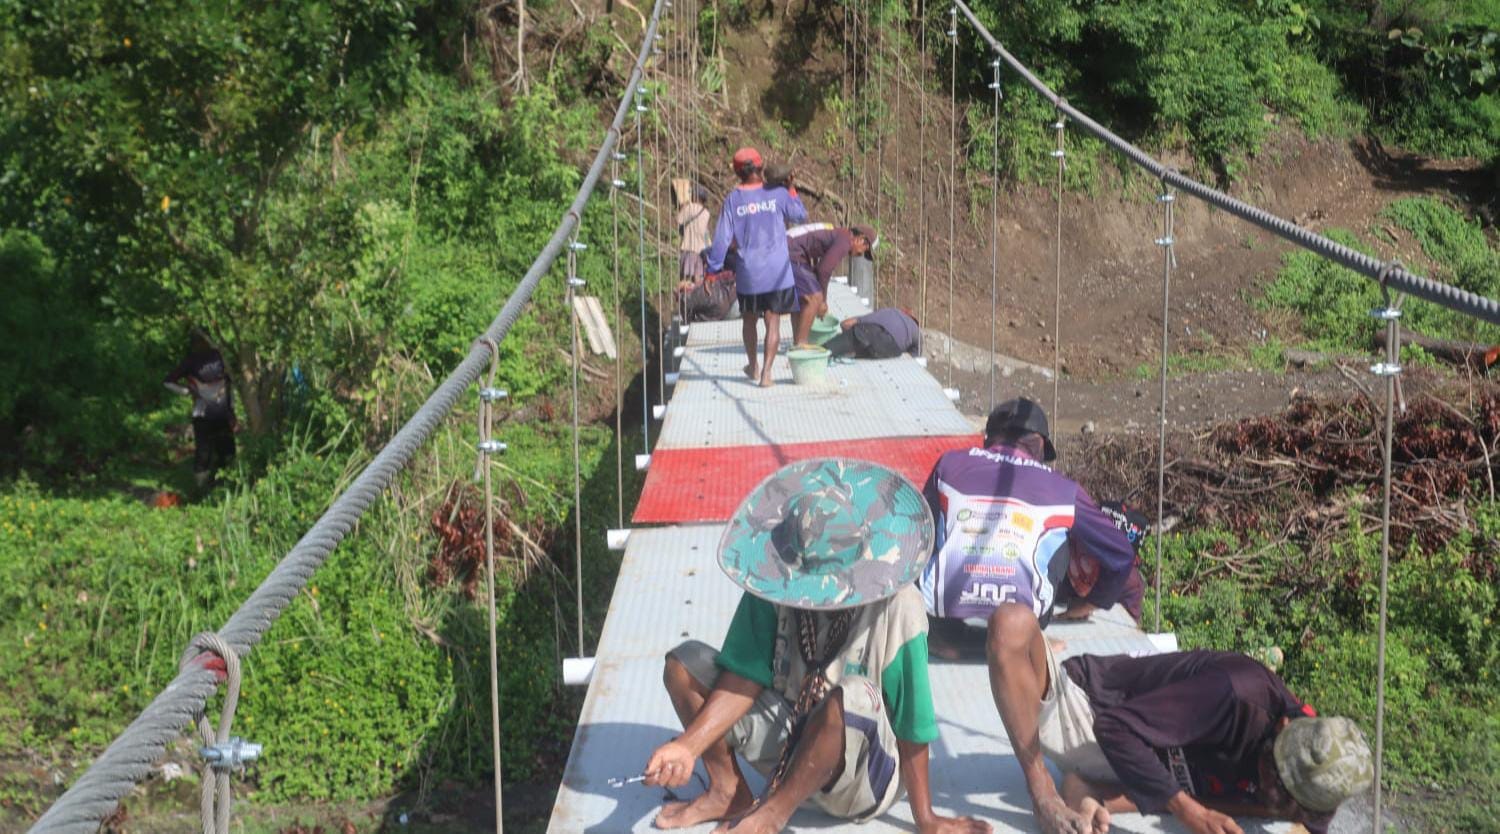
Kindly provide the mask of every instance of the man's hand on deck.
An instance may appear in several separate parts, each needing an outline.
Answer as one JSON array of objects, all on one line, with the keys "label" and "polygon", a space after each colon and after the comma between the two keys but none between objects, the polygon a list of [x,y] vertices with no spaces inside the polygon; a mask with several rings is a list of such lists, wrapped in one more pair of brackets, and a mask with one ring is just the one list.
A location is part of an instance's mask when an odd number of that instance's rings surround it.
[{"label": "man's hand on deck", "polygon": [[1079,621],[1088,619],[1097,608],[1092,604],[1086,601],[1078,600],[1069,605],[1067,609],[1054,615],[1055,619],[1067,621]]},{"label": "man's hand on deck", "polygon": [[681,787],[690,780],[698,757],[685,745],[675,739],[660,746],[652,755],[645,769],[645,785],[673,788]]},{"label": "man's hand on deck", "polygon": [[1229,816],[1209,808],[1198,802],[1184,792],[1179,792],[1167,805],[1168,810],[1194,834],[1243,834],[1241,827]]},{"label": "man's hand on deck", "polygon": [[990,834],[992,828],[988,823],[968,817],[951,818],[938,816],[933,816],[930,820],[918,826],[918,834]]}]

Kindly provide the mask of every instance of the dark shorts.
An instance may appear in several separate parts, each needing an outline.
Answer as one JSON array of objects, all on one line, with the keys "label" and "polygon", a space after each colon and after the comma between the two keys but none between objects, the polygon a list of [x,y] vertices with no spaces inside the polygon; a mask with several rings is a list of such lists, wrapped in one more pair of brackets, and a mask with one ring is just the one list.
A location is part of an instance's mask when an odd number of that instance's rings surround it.
[{"label": "dark shorts", "polygon": [[765,313],[777,313],[782,314],[795,312],[800,309],[795,288],[789,287],[782,289],[753,295],[737,294],[742,315],[759,315]]},{"label": "dark shorts", "polygon": [[794,278],[794,287],[799,298],[805,298],[811,295],[819,294],[824,291],[813,269],[807,265],[793,262],[791,266]]},{"label": "dark shorts", "polygon": [[824,345],[835,357],[852,354],[857,358],[886,359],[899,356],[902,352],[894,337],[879,324],[856,322],[853,326],[830,339]]},{"label": "dark shorts", "polygon": [[229,420],[224,419],[194,418],[192,422],[195,442],[194,465],[194,472],[210,472],[227,465],[235,455],[235,439]]}]

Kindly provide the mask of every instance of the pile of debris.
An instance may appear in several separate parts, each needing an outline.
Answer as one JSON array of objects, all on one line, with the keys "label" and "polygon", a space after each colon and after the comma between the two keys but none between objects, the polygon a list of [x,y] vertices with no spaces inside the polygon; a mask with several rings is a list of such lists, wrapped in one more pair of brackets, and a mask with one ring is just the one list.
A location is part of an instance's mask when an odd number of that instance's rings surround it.
[{"label": "pile of debris", "polygon": [[[1362,396],[1332,401],[1298,396],[1280,414],[1249,418],[1221,425],[1200,435],[1169,435],[1165,476],[1166,516],[1178,519],[1178,530],[1230,530],[1240,539],[1240,549],[1221,544],[1213,555],[1229,573],[1255,572],[1260,557],[1273,550],[1296,549],[1314,565],[1357,524],[1363,533],[1378,536],[1382,517],[1384,405]],[[1496,481],[1500,479],[1500,386],[1491,384],[1476,390],[1429,391],[1416,396],[1397,412],[1394,429],[1391,504],[1393,553],[1402,554],[1412,544],[1428,553],[1475,526],[1471,508],[1496,499]],[[1156,506],[1156,438],[1135,435],[1089,436],[1069,453],[1068,470],[1101,500],[1118,497],[1151,513]],[[1500,576],[1500,542],[1477,536],[1465,567],[1489,582]]]}]

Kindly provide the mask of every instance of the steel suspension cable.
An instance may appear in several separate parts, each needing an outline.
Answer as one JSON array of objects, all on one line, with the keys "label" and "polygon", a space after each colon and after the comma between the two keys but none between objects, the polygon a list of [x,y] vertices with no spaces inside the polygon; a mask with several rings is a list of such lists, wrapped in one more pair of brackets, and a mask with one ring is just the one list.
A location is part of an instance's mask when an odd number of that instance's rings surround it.
[{"label": "steel suspension cable", "polygon": [[[903,306],[901,289],[903,282],[905,224],[908,214],[906,203],[907,190],[902,163],[902,143],[897,135],[893,142],[895,180],[893,190],[891,249],[894,259],[890,270],[893,275],[893,292],[894,306]],[[899,57],[904,43],[899,34],[894,34],[895,48],[882,53],[883,60],[890,52],[896,55],[888,71],[894,74],[895,103],[893,116],[888,123],[898,126],[902,124],[904,75],[902,70],[906,64]],[[883,235],[887,233],[877,223],[877,233]],[[905,305],[911,303],[908,291]],[[904,20],[905,10],[903,5],[901,20]]]},{"label": "steel suspension cable", "polygon": [[950,6],[948,37],[951,46],[950,63],[950,155],[948,191],[949,214],[948,259],[947,357],[947,388],[953,388],[954,343],[956,338],[954,324],[954,293],[956,270],[956,214],[957,192],[956,169],[957,119],[956,96],[956,61],[958,37],[957,26],[957,6]]},{"label": "steel suspension cable", "polygon": [[993,95],[992,145],[991,150],[991,262],[989,389],[989,409],[993,410],[997,402],[997,341],[996,320],[998,312],[998,188],[1000,173],[999,117],[1001,96],[1000,62],[997,58],[991,63],[993,76],[990,85]]},{"label": "steel suspension cable", "polygon": [[[285,556],[217,634],[242,657],[250,652],[331,552],[381,494],[482,373],[491,354],[483,339],[498,343],[505,337],[526,307],[534,291],[572,233],[616,143],[663,7],[658,0],[649,16],[643,43],[614,117],[568,211],[503,306],[470,351]],[[35,824],[31,831],[92,834],[162,755],[168,743],[178,738],[217,687],[218,676],[204,654],[190,661]]]},{"label": "steel suspension cable", "polygon": [[[987,44],[1030,86],[1086,131],[1168,185],[1223,210],[1305,249],[1372,279],[1378,279],[1387,269],[1384,262],[1329,239],[1183,175],[1118,136],[1062,99],[993,37],[963,0],[954,0]],[[1398,266],[1385,277],[1387,288],[1500,325],[1500,301],[1413,274]]]},{"label": "steel suspension cable", "polygon": [[618,192],[626,185],[619,177],[619,162],[625,156],[615,151],[611,156],[611,177],[610,204],[612,219],[612,302],[615,343],[614,380],[614,403],[617,488],[616,492],[617,516],[617,529],[623,529],[623,498],[624,494],[623,473],[623,345],[619,338],[625,331],[622,307],[620,297],[620,250]]},{"label": "steel suspension cable", "polygon": [[[1384,822],[1382,806],[1383,794],[1382,780],[1384,745],[1386,687],[1386,652],[1388,617],[1388,588],[1391,517],[1390,513],[1394,416],[1397,406],[1397,386],[1401,369],[1399,356],[1401,311],[1399,294],[1393,299],[1390,292],[1382,286],[1384,306],[1371,312],[1386,325],[1386,350],[1384,362],[1371,367],[1371,371],[1385,380],[1385,409],[1382,442],[1382,473],[1381,568],[1378,610],[1376,723],[1373,782],[1373,805],[1372,824],[1374,834],[1381,834]],[[1388,274],[1400,266],[1392,262],[1385,270]]]},{"label": "steel suspension cable", "polygon": [[486,590],[491,730],[492,736],[493,784],[496,807],[495,820],[496,834],[503,832],[502,795],[503,776],[499,706],[500,702],[498,663],[497,608],[495,575],[492,464],[490,455],[500,449],[493,441],[493,419],[494,403],[501,398],[501,392],[495,386],[499,360],[498,344],[489,340],[490,364],[487,385],[480,392],[479,423],[479,462],[483,470],[486,576]]},{"label": "steel suspension cable", "polygon": [[579,371],[581,363],[582,346],[579,330],[579,317],[575,304],[578,289],[585,283],[577,274],[577,254],[584,247],[577,239],[577,226],[568,247],[566,266],[566,305],[570,321],[571,341],[569,351],[571,358],[571,388],[570,395],[573,467],[575,579],[578,657],[587,658],[584,616],[582,541],[581,467],[579,401]]},{"label": "steel suspension cable", "polygon": [[1054,324],[1053,344],[1054,348],[1052,383],[1052,418],[1054,426],[1060,421],[1059,394],[1061,367],[1060,347],[1061,339],[1061,287],[1062,265],[1062,216],[1063,184],[1066,161],[1065,138],[1066,118],[1059,108],[1053,127],[1055,134],[1055,148],[1051,154],[1057,160],[1055,188],[1056,218],[1054,237],[1055,245]]},{"label": "steel suspension cable", "polygon": [[916,223],[922,229],[920,262],[918,266],[918,279],[921,283],[921,288],[918,292],[918,305],[922,312],[922,327],[931,324],[927,320],[927,246],[930,230],[927,226],[927,0],[918,0],[921,5],[921,58],[921,85],[916,93],[919,111],[916,130],[918,134],[916,149],[916,169],[918,176],[916,183]]},{"label": "steel suspension cable", "polygon": [[1159,633],[1161,629],[1162,581],[1163,571],[1163,539],[1166,439],[1168,420],[1169,321],[1171,276],[1175,264],[1174,243],[1174,215],[1175,195],[1171,187],[1164,182],[1158,200],[1162,207],[1163,235],[1154,242],[1163,249],[1162,323],[1157,481],[1156,543],[1154,631]]},{"label": "steel suspension cable", "polygon": [[[645,269],[646,262],[645,233],[645,200],[642,115],[647,109],[644,103],[645,86],[637,84],[634,111],[635,130],[636,194],[636,221],[638,244],[638,284],[641,352],[641,372],[642,430],[643,444],[641,455],[648,456],[651,451],[649,436],[651,414],[648,347],[647,291]],[[643,58],[649,55],[650,43],[643,45]]]},{"label": "steel suspension cable", "polygon": [[[663,120],[669,106],[665,90],[668,80],[662,77],[660,57],[662,53],[661,47],[653,47],[652,72],[658,83],[656,112],[652,119],[653,137],[651,190],[654,204],[654,257],[656,269],[656,289],[655,298],[658,320],[655,330],[657,334],[657,368],[658,372],[657,405],[664,408],[666,400],[665,357],[668,350],[664,322],[669,325],[671,316],[664,292],[662,248],[665,237],[662,216],[661,184],[663,165],[661,153]],[[656,35],[658,42],[662,36]]]},{"label": "steel suspension cable", "polygon": [[[878,235],[882,233],[883,182],[885,177],[884,144],[885,125],[887,120],[877,119],[875,124],[876,138],[876,161],[874,178],[875,200],[875,228]],[[873,100],[883,103],[887,100],[884,82],[884,9],[883,0],[876,0],[876,17],[874,22],[876,33],[874,70],[875,78],[875,96]],[[877,261],[871,260],[872,294],[872,307],[879,307],[880,291],[879,270]]]}]

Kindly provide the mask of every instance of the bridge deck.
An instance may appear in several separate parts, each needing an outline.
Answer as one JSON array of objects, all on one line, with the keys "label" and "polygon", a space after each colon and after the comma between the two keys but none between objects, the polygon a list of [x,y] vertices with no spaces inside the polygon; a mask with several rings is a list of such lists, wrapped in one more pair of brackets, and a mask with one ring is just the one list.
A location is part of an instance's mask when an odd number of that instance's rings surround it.
[{"label": "bridge deck", "polygon": [[[674,524],[632,531],[596,654],[597,662],[548,831],[552,833],[646,831],[668,792],[635,784],[611,789],[608,779],[639,774],[652,749],[681,731],[660,681],[665,652],[690,637],[716,645],[721,642],[740,592],[717,567],[716,550],[723,523],[736,503],[761,477],[782,462],[815,455],[842,454],[878,459],[907,456],[901,468],[919,482],[942,449],[973,442],[974,433],[934,380],[910,357],[831,367],[832,386],[820,391],[784,383],[767,391],[750,385],[741,374],[738,323],[694,325],[636,519]],[[982,664],[939,664],[930,672],[942,736],[932,752],[934,798],[940,812],[974,815],[990,821],[998,832],[1035,831],[1022,781],[992,699]],[[1152,650],[1149,641],[1118,608],[1086,624],[1058,624],[1048,633],[1067,640],[1070,652],[1116,653]],[[857,828],[864,832],[913,831],[908,806],[900,801],[888,815]],[[792,821],[793,830],[854,831],[856,826],[804,809]],[[1119,814],[1114,830],[1140,833],[1179,829],[1169,819]],[[851,315],[865,310],[847,288],[834,284],[830,304],[836,314]],[[694,796],[704,785],[701,764],[698,777],[681,795]]]}]

